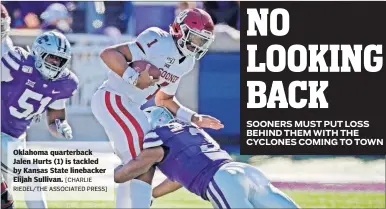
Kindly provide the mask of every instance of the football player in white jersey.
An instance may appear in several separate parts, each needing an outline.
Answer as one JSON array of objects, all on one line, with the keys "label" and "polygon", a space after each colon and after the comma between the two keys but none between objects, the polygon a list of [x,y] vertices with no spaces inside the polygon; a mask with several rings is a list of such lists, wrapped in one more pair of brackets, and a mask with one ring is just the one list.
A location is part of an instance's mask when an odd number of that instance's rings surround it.
[{"label": "football player in white jersey", "polygon": [[1,55],[2,55],[8,51],[9,49],[13,48],[13,43],[11,39],[8,34],[9,34],[10,29],[11,19],[6,8],[5,8],[3,4],[1,4]]},{"label": "football player in white jersey", "polygon": [[[108,78],[97,91],[94,95],[91,103],[93,114],[103,127],[114,147],[116,153],[124,164],[139,155],[142,149],[144,135],[151,129],[144,112],[139,108],[148,100],[155,97],[155,105],[167,107],[178,119],[187,122],[191,122],[203,128],[220,129],[224,127],[220,121],[208,115],[201,115],[183,106],[175,100],[175,94],[182,77],[191,71],[196,61],[203,57],[214,40],[214,24],[209,14],[201,9],[188,9],[181,12],[170,27],[169,33],[155,27],[151,27],[139,34],[135,41],[112,46],[103,50],[100,57],[111,70],[108,74]],[[116,204],[117,208],[149,208],[151,199],[151,183],[154,172],[153,170],[135,179],[118,185]],[[144,60],[150,62],[161,70],[161,75],[159,79],[152,79],[148,74],[149,65],[145,71],[139,73],[127,64],[138,60]]]}]

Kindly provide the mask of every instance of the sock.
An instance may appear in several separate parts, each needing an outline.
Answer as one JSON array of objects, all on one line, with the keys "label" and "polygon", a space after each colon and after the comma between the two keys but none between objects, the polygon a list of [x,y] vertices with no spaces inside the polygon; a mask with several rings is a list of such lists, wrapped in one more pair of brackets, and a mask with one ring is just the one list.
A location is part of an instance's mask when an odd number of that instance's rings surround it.
[{"label": "sock", "polygon": [[31,192],[34,194],[26,194],[29,192],[25,192],[25,195],[26,196],[28,195],[30,197],[33,195],[35,199],[39,199],[38,198],[41,200],[31,201],[33,200],[26,200],[25,202],[28,208],[31,209],[44,209],[48,208],[46,202],[45,197],[43,193],[44,192]]},{"label": "sock", "polygon": [[[26,204],[29,209],[38,209],[36,208],[42,209],[46,209],[47,207],[47,205],[45,195],[43,191],[40,191],[37,190],[33,191],[24,191],[24,199]],[[41,182],[24,182],[25,186],[29,186],[32,188],[39,186],[40,187],[42,186]],[[28,175],[33,179],[36,177],[40,177],[42,176],[38,173],[34,174],[30,174]],[[40,168],[36,165],[30,165],[28,167],[33,169],[37,169]],[[20,174],[23,175],[27,175],[29,174]]]},{"label": "sock", "polygon": [[[37,209],[35,208],[43,209],[47,208],[47,205],[45,196],[43,192],[44,191],[40,191],[34,190],[36,191],[24,191],[24,196],[25,202],[28,208],[31,209]],[[26,186],[31,186],[32,188],[36,186],[41,186],[41,183],[35,182],[31,182],[29,183],[25,183]]]},{"label": "sock", "polygon": [[151,199],[152,189],[151,185],[140,180],[134,179],[133,180],[118,185],[116,199],[116,207],[119,208],[148,208],[150,207]]},{"label": "sock", "polygon": [[124,183],[118,184],[116,192],[116,208],[130,208],[131,203],[130,205],[131,200],[129,200],[130,188],[131,181],[129,181]]},{"label": "sock", "polygon": [[134,191],[130,193],[130,199],[132,200],[131,204],[132,202],[131,208],[149,208],[151,203],[152,191],[152,186],[149,184],[140,180],[134,179],[131,182],[131,191]]},{"label": "sock", "polygon": [[[37,209],[35,208],[43,209],[47,208],[47,205],[45,196],[43,192],[44,191],[40,191],[34,190],[36,191],[24,191],[24,196],[25,202],[28,208],[31,209]],[[26,185],[27,186],[31,186],[32,188],[36,186],[41,186],[41,184],[37,182],[33,182],[29,183],[25,183]]]}]

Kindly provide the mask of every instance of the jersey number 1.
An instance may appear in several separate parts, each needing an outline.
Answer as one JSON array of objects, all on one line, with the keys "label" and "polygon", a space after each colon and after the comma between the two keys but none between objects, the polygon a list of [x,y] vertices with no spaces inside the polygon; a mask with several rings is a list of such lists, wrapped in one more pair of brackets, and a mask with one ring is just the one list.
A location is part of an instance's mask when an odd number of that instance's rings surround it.
[{"label": "jersey number 1", "polygon": [[[20,119],[24,118],[27,120],[29,120],[34,117],[34,116],[42,113],[47,105],[51,100],[52,99],[51,97],[47,97],[43,98],[43,95],[30,90],[31,89],[26,89],[20,97],[18,101],[18,103],[19,107],[25,109],[23,112],[19,112],[15,107],[11,106],[9,107],[10,113],[13,116]],[[32,99],[38,101],[40,101],[40,106],[36,113],[33,113],[34,109],[33,105],[27,102],[28,99]]]},{"label": "jersey number 1", "polygon": [[146,45],[150,48],[153,44],[157,43],[157,41],[159,40],[155,39],[154,40]]}]

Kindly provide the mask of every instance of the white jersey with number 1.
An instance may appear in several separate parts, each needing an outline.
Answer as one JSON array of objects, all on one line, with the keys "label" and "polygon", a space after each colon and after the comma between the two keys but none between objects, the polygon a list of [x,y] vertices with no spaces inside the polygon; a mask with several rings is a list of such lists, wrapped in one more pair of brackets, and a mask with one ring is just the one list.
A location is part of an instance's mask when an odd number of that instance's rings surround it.
[{"label": "white jersey with number 1", "polygon": [[132,55],[133,61],[140,60],[145,60],[151,63],[157,67],[162,71],[160,79],[155,85],[142,90],[132,85],[125,81],[118,75],[112,71],[109,72],[108,78],[96,92],[93,97],[91,107],[94,115],[99,122],[104,128],[110,140],[114,144],[115,152],[123,162],[127,162],[139,154],[142,148],[144,134],[151,130],[146,116],[140,107],[154,96],[159,90],[169,95],[175,95],[178,86],[182,77],[193,69],[195,61],[194,57],[185,57],[181,55],[172,36],[168,33],[158,28],[152,27],[142,32],[134,42],[127,43]]},{"label": "white jersey with number 1", "polygon": [[114,72],[110,71],[108,75],[108,80],[101,86],[104,88],[119,95],[127,97],[133,102],[139,105],[146,103],[146,101],[150,99],[160,90],[169,95],[174,95],[176,91],[182,76],[186,74],[193,69],[196,60],[192,57],[185,57],[181,55],[172,36],[168,33],[159,28],[151,27],[141,33],[134,42],[130,42],[128,45],[132,55],[133,61],[140,60],[145,60],[151,63],[160,69],[162,73],[159,81],[155,85],[142,90],[126,82]]}]

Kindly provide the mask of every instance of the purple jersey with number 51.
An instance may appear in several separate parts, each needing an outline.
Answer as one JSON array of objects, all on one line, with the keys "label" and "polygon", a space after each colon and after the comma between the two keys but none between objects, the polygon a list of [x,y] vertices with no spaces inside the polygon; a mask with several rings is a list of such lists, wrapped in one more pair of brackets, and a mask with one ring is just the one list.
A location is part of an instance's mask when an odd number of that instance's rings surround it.
[{"label": "purple jersey with number 51", "polygon": [[32,56],[22,48],[16,47],[1,57],[1,68],[2,74],[1,91],[2,95],[1,100],[2,109],[1,124],[1,131],[13,137],[17,138],[24,134],[30,124],[33,117],[46,111],[47,108],[54,102],[58,100],[70,98],[75,92],[78,86],[78,80],[76,76],[67,69],[63,76],[57,80],[54,81],[46,80],[35,67],[35,61],[33,56]]},{"label": "purple jersey with number 51", "polygon": [[164,159],[157,166],[170,180],[178,182],[181,184],[191,192],[197,194],[207,201],[206,193],[208,185],[219,168],[226,163],[233,161],[228,153],[220,148],[218,144],[204,131],[193,126],[180,124],[181,123],[171,123],[158,128],[146,135],[143,147],[148,148],[160,146],[164,147],[165,153]]}]

